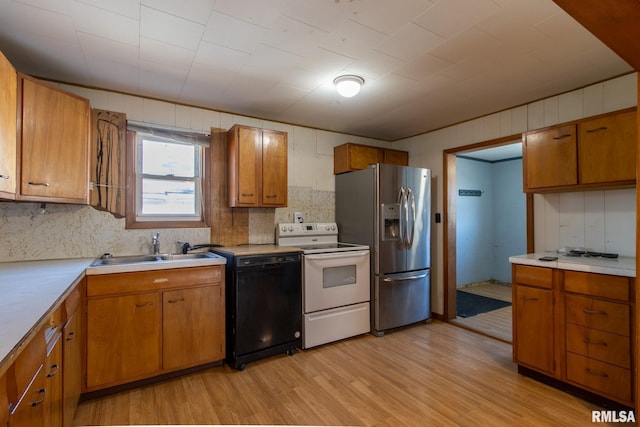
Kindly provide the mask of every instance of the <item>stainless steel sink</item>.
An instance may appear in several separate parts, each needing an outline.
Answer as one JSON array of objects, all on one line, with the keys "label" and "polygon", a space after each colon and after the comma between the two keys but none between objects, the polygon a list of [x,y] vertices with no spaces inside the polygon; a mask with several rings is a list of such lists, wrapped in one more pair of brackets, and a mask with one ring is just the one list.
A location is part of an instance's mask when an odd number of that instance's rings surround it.
[{"label": "stainless steel sink", "polygon": [[219,257],[217,255],[207,252],[200,253],[174,254],[142,255],[120,256],[104,256],[92,263],[91,266],[104,266],[125,265],[142,263],[185,260],[191,260],[213,258]]}]

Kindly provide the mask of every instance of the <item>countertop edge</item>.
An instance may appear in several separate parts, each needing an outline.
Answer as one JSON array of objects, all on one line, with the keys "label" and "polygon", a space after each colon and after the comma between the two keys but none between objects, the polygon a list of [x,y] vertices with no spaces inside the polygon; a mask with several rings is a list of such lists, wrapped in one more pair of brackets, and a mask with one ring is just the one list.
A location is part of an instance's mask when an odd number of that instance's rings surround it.
[{"label": "countertop edge", "polygon": [[[629,257],[621,257],[617,259],[590,258],[580,257],[581,258],[563,256],[555,252],[540,252],[531,254],[519,255],[509,257],[509,262],[513,264],[526,265],[539,267],[554,268],[564,270],[629,277],[636,278],[636,259]],[[558,257],[556,261],[542,261],[539,258],[545,256],[551,256]]]}]

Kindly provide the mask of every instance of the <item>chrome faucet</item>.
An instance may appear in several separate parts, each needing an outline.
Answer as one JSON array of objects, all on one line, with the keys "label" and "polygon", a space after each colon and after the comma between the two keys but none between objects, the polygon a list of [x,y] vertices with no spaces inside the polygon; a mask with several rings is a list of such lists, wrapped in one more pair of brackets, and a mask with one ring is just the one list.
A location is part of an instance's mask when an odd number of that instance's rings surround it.
[{"label": "chrome faucet", "polygon": [[153,254],[156,255],[160,254],[160,249],[159,232],[156,233],[156,234],[152,236]]}]

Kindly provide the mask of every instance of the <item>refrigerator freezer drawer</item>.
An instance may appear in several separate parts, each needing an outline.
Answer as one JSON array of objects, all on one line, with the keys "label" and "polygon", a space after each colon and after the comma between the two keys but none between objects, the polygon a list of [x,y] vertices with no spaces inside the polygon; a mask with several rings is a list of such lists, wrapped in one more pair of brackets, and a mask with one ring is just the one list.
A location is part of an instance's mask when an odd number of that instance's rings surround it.
[{"label": "refrigerator freezer drawer", "polygon": [[377,276],[375,277],[374,292],[375,315],[373,324],[374,334],[389,329],[398,327],[425,320],[431,317],[430,294],[430,269],[419,271]]},{"label": "refrigerator freezer drawer", "polygon": [[368,301],[363,303],[330,309],[304,315],[303,344],[303,348],[308,348],[369,332],[370,330],[370,305]]}]

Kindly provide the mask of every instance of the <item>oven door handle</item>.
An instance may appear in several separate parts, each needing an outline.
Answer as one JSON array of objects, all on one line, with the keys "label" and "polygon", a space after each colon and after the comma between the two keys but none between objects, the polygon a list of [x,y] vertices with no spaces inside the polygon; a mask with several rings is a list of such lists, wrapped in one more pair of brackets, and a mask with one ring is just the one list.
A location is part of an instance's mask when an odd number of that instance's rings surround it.
[{"label": "oven door handle", "polygon": [[370,251],[364,251],[346,251],[334,253],[324,254],[314,254],[304,255],[304,259],[312,260],[323,259],[321,260],[332,259],[354,257],[368,256]]}]

